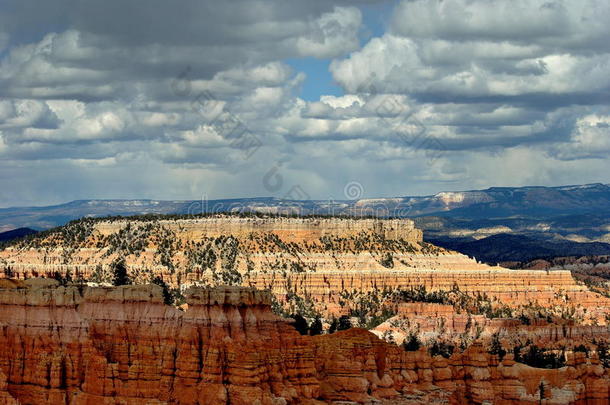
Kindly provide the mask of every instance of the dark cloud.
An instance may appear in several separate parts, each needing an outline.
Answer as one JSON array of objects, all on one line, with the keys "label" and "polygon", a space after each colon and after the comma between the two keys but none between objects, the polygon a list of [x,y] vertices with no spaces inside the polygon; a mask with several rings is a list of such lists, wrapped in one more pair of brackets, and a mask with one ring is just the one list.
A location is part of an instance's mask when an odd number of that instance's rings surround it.
[{"label": "dark cloud", "polygon": [[[353,181],[361,182],[367,196],[386,196],[496,185],[549,184],[610,181],[599,177],[610,149],[610,92],[609,3],[601,0],[565,1],[409,0],[397,2],[388,31],[364,41],[363,13],[374,9],[357,7],[370,1],[212,1],[186,0],[174,4],[159,0],[147,1],[4,0],[0,6],[0,183],[12,193],[0,196],[0,206],[93,197],[180,198],[264,196],[271,194],[282,197],[297,186],[312,198],[341,198],[344,184]],[[306,75],[290,67],[288,58],[317,58],[330,61],[331,74],[346,94],[339,96],[321,94],[318,101],[308,102],[298,97]],[[270,190],[262,180],[275,167],[282,179],[282,188]],[[244,142],[256,141],[255,153],[244,153]]]}]

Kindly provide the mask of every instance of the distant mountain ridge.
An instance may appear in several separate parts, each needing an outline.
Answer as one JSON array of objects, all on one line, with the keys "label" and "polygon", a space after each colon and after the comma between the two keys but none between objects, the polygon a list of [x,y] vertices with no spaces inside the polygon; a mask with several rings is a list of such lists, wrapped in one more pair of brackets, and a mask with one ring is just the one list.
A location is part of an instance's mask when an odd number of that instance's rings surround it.
[{"label": "distant mountain ridge", "polygon": [[546,241],[520,235],[497,234],[478,240],[469,240],[465,241],[453,240],[441,240],[429,239],[428,241],[436,245],[463,253],[480,261],[492,264],[511,261],[526,262],[536,259],[542,259],[566,256],[593,256],[610,255],[610,244],[598,242],[588,243],[579,243],[568,241]]},{"label": "distant mountain ridge", "polygon": [[593,184],[554,187],[531,186],[525,187],[493,187],[488,189],[456,192],[441,192],[434,195],[352,200],[307,200],[301,201],[266,198],[223,199],[206,201],[188,200],[78,200],[63,204],[44,207],[17,207],[0,209],[0,231],[24,227],[44,229],[62,225],[71,220],[87,216],[162,214],[193,214],[205,212],[238,211],[254,211],[270,213],[336,215],[418,217],[428,216],[472,220],[490,220],[496,218],[534,218],[538,220],[571,215],[600,215],[607,216],[610,212],[610,185],[597,183]]},{"label": "distant mountain ridge", "polygon": [[299,201],[274,198],[253,198],[200,201],[192,200],[82,200],[46,207],[21,207],[0,209],[0,232],[25,227],[40,230],[62,225],[72,220],[84,217],[127,216],[149,214],[193,214],[234,211],[278,214],[375,216],[409,217],[414,219],[417,227],[423,230],[425,239],[441,246],[456,250],[490,263],[512,260],[527,260],[568,255],[606,254],[610,244],[610,185],[596,183],[592,184],[555,187],[493,187],[488,189],[457,192],[441,192],[434,195],[333,201],[311,200]]},{"label": "distant mountain ridge", "polygon": [[34,230],[29,228],[19,228],[17,229],[16,229],[4,232],[0,232],[0,242],[5,242],[20,238],[37,233],[38,232]]}]

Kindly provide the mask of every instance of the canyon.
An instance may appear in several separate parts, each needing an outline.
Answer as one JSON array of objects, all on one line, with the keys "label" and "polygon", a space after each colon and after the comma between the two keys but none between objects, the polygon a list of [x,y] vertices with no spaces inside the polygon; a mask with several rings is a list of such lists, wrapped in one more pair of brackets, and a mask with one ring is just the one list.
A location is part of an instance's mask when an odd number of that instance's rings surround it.
[{"label": "canyon", "polygon": [[0,281],[0,399],[6,404],[92,404],[96,403],[149,404],[257,404],[390,403],[401,404],[605,404],[609,394],[609,375],[595,353],[568,353],[565,367],[549,370],[537,369],[515,362],[509,353],[501,360],[477,344],[448,358],[429,355],[424,349],[408,351],[379,339],[368,331],[356,328],[328,335],[301,336],[287,321],[271,313],[271,293],[244,287],[190,288],[187,293],[188,308],[184,311],[163,304],[162,289],[154,285],[107,287],[60,286],[57,281],[46,279],[4,280]]},{"label": "canyon", "polygon": [[609,395],[610,339],[610,299],[601,288],[595,291],[573,278],[569,269],[511,269],[479,263],[475,258],[429,244],[411,220],[214,214],[199,216],[154,216],[80,219],[64,226],[9,242],[0,249],[0,351],[0,403],[15,404],[313,404],[605,404]]}]

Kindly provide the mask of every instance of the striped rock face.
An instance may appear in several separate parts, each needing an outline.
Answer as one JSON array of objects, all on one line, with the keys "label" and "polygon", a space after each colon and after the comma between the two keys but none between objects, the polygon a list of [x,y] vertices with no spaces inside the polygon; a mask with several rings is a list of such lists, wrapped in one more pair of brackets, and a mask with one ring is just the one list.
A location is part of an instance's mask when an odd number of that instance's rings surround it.
[{"label": "striped rock face", "polygon": [[281,302],[289,292],[308,296],[320,306],[338,304],[341,293],[380,291],[386,289],[424,287],[429,291],[458,289],[472,294],[481,293],[511,305],[539,304],[545,306],[566,304],[566,299],[585,308],[598,308],[607,304],[607,299],[578,284],[568,271],[512,270],[481,264],[467,256],[431,245],[423,241],[421,233],[409,219],[393,220],[332,218],[245,217],[217,215],[201,218],[172,219],[144,218],[105,220],[85,219],[25,241],[18,242],[0,251],[0,266],[6,277],[22,279],[39,276],[70,275],[88,280],[111,281],[113,264],[124,259],[130,278],[136,282],[145,283],[158,276],[171,286],[187,287],[194,284],[228,284],[270,289]]},{"label": "striped rock face", "polygon": [[549,403],[574,404],[601,404],[609,394],[609,377],[593,352],[587,359],[584,353],[569,354],[566,367],[552,370],[536,369],[514,362],[510,353],[501,361],[477,344],[448,358],[430,356],[426,350],[408,351],[383,341],[363,329],[352,329],[330,335],[302,336],[284,320],[270,312],[270,293],[242,287],[192,288],[187,293],[188,309],[184,311],[164,305],[161,288],[153,285],[127,286],[113,288],[62,286],[48,280],[33,279],[26,282],[4,280],[0,293],[0,404],[91,404],[95,403],[156,404],[319,404],[346,401],[364,404],[379,401],[390,404],[464,404],[468,403],[535,404],[542,398]]}]

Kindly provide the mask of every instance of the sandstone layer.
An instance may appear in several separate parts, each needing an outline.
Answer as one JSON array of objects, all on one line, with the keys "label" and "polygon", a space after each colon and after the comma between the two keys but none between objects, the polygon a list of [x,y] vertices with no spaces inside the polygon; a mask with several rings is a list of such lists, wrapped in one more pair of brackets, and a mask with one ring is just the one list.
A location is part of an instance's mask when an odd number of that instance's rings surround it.
[{"label": "sandstone layer", "polygon": [[556,347],[567,347],[574,346],[575,342],[584,343],[600,340],[610,340],[610,328],[605,325],[586,325],[573,321],[554,322],[543,318],[530,320],[525,325],[521,319],[499,318],[488,318],[484,315],[475,315],[464,312],[459,312],[451,305],[434,304],[417,302],[399,304],[397,315],[380,324],[371,331],[378,336],[389,338],[398,344],[402,343],[410,332],[417,332],[418,337],[424,341],[432,339],[461,337],[467,335],[472,338],[476,336],[484,341],[489,341],[490,337],[495,334],[504,342],[514,345],[519,342],[534,341],[537,345]]},{"label": "sandstone layer", "polygon": [[6,277],[22,279],[41,276],[51,277],[56,275],[100,281],[111,281],[113,265],[124,259],[131,278],[137,282],[147,282],[157,275],[171,286],[186,286],[194,284],[237,284],[270,289],[282,300],[288,292],[305,295],[319,302],[338,303],[340,293],[347,291],[366,291],[424,286],[428,290],[447,290],[456,287],[470,293],[483,293],[503,302],[522,305],[535,302],[541,305],[565,304],[565,300],[585,308],[607,306],[608,300],[574,281],[569,271],[508,270],[500,267],[490,267],[466,256],[425,243],[420,232],[409,219],[393,220],[330,218],[242,218],[237,216],[217,215],[209,217],[184,219],[134,218],[102,219],[84,219],[0,250],[0,267]]},{"label": "sandstone layer", "polygon": [[234,287],[190,289],[187,294],[188,308],[185,312],[164,305],[160,287],[150,285],[110,288],[69,286],[63,287],[50,280],[33,279],[24,282],[5,280],[0,283],[0,400],[6,404],[266,404],[315,404],[349,401],[363,404],[383,400],[389,403],[514,404],[607,404],[610,377],[593,352],[588,358],[582,353],[569,354],[567,367],[551,370],[536,369],[514,362],[509,354],[501,362],[478,344],[449,358],[430,357],[424,349],[409,352],[381,340],[367,331],[359,329],[312,337],[299,335],[293,327],[270,311],[271,294],[252,289]]}]

